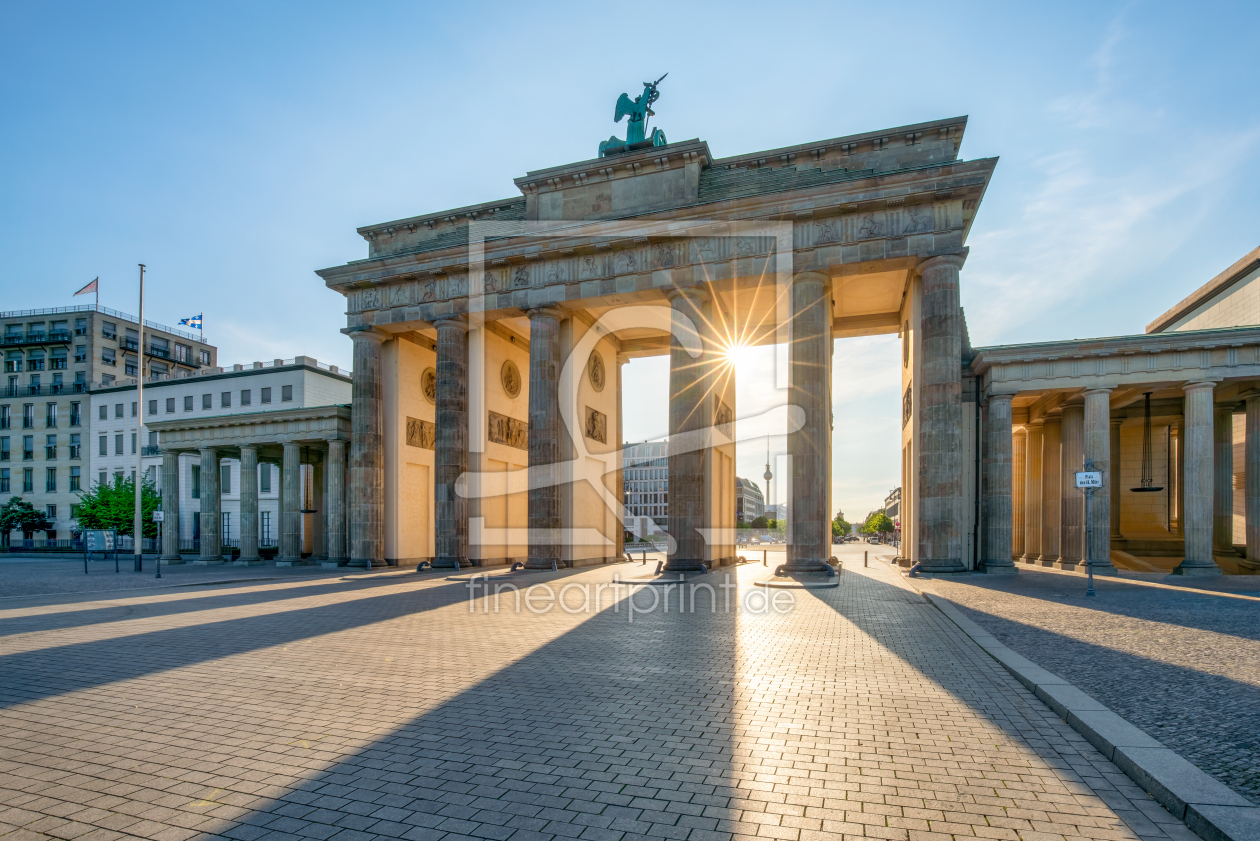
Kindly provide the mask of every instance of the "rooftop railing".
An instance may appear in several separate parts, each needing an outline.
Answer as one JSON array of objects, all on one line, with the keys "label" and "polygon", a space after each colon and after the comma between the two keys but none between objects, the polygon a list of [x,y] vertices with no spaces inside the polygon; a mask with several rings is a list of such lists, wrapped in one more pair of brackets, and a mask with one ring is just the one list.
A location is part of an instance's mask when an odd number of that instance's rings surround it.
[{"label": "rooftop railing", "polygon": [[[75,306],[0,312],[0,319],[84,312],[95,312],[134,323],[138,321],[135,316],[103,306],[95,305],[79,305]],[[155,322],[145,319],[145,326],[198,342],[204,343],[204,339],[200,335],[183,331]]]}]

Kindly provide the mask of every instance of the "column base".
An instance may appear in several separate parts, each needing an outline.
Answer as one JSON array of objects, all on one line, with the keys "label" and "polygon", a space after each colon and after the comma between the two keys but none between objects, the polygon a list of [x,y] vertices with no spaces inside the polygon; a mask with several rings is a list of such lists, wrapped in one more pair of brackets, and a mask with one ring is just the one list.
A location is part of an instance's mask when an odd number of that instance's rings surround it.
[{"label": "column base", "polygon": [[345,561],[330,560],[321,561],[320,567],[326,569],[337,569],[346,565]]},{"label": "column base", "polygon": [[[1117,576],[1119,573],[1118,569],[1108,561],[1093,561],[1093,575],[1100,575]],[[1077,565],[1077,572],[1083,573],[1087,573],[1089,569],[1089,565],[1084,562]]]},{"label": "column base", "polygon": [[194,565],[208,566],[213,565],[221,565],[225,564],[225,560],[221,557],[199,558],[191,563]]},{"label": "column base", "polygon": [[1194,561],[1185,560],[1174,569],[1171,574],[1190,577],[1201,577],[1223,575],[1223,570],[1214,563],[1205,563],[1201,561]]},{"label": "column base", "polygon": [[986,574],[1018,574],[1019,571],[1013,562],[998,560],[996,561],[982,561],[976,571]]},{"label": "column base", "polygon": [[275,565],[278,567],[288,567],[305,566],[306,562],[300,558],[288,557],[290,558],[277,558]]},{"label": "column base", "polygon": [[169,566],[186,564],[182,556],[178,555],[168,556],[164,555],[159,558],[162,564]]},{"label": "column base", "polygon": [[556,558],[529,556],[525,563],[525,569],[538,570],[551,570],[554,562],[556,569],[563,569],[567,568],[563,560]]},{"label": "column base", "polygon": [[255,558],[249,559],[241,558],[234,562],[235,566],[249,567],[254,566],[262,566],[264,563],[261,558]]},{"label": "column base", "polygon": [[964,563],[959,559],[950,559],[924,559],[919,562],[920,568],[920,573],[959,573],[969,571]]},{"label": "column base", "polygon": [[662,568],[662,572],[676,572],[699,571],[704,562],[702,559],[687,559],[668,557]]},{"label": "column base", "polygon": [[1070,560],[1061,558],[1056,560],[1050,565],[1052,568],[1069,571],[1075,570],[1078,565],[1082,565],[1083,562],[1075,560]]},{"label": "column base", "polygon": [[374,559],[370,560],[362,559],[352,559],[344,563],[347,566],[361,568],[382,568],[387,565],[385,559]]},{"label": "column base", "polygon": [[442,557],[436,557],[432,562],[432,567],[435,569],[447,568],[445,569],[456,569],[469,568],[475,565],[470,559],[464,558]]}]

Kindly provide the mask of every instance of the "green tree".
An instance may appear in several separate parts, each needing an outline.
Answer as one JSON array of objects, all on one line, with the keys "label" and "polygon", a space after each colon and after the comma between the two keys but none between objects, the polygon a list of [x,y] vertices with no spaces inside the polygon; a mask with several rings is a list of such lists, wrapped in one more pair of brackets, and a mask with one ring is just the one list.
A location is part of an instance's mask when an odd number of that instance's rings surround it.
[{"label": "green tree", "polygon": [[[120,535],[132,535],[135,515],[135,485],[132,479],[116,475],[112,483],[96,484],[89,491],[81,492],[77,518],[80,529],[114,529]],[[143,537],[156,538],[158,534],[158,524],[152,521],[152,513],[160,507],[160,497],[153,483],[145,477],[141,487]]]},{"label": "green tree", "polygon": [[838,537],[846,535],[852,530],[852,526],[844,517],[842,512],[838,511],[832,522],[832,533],[833,537]]},{"label": "green tree", "polygon": [[751,527],[755,529],[765,529],[769,528],[769,522],[765,516],[761,515],[754,519],[751,524]]},{"label": "green tree", "polygon": [[882,512],[874,512],[868,518],[862,529],[863,532],[868,534],[883,533],[890,533],[894,531],[895,527],[891,519]]},{"label": "green tree", "polygon": [[54,526],[42,512],[38,511],[23,497],[13,496],[0,509],[0,537],[7,546],[11,531],[21,531],[26,539],[31,539],[34,531],[50,531]]}]

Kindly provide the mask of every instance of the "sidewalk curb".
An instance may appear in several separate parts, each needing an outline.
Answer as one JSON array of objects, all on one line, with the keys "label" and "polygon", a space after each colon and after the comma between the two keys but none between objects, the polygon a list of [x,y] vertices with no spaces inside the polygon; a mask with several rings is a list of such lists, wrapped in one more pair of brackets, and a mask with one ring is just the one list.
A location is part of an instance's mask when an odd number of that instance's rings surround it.
[{"label": "sidewalk curb", "polygon": [[924,596],[1001,665],[1173,815],[1206,841],[1257,841],[1260,837],[1260,807],[1256,806],[1066,680],[1046,670],[1007,647],[959,611],[953,603],[931,591],[921,590]]}]

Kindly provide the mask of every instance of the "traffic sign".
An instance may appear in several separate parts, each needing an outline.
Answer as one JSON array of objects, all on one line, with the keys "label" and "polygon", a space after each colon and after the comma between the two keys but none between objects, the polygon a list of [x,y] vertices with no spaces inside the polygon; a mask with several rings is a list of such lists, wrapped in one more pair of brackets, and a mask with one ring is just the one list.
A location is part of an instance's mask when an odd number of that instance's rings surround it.
[{"label": "traffic sign", "polygon": [[160,510],[154,510],[152,513],[152,522],[164,522],[164,511]]},{"label": "traffic sign", "polygon": [[1080,489],[1089,488],[1102,488],[1102,471],[1079,471],[1075,473],[1075,486]]}]

